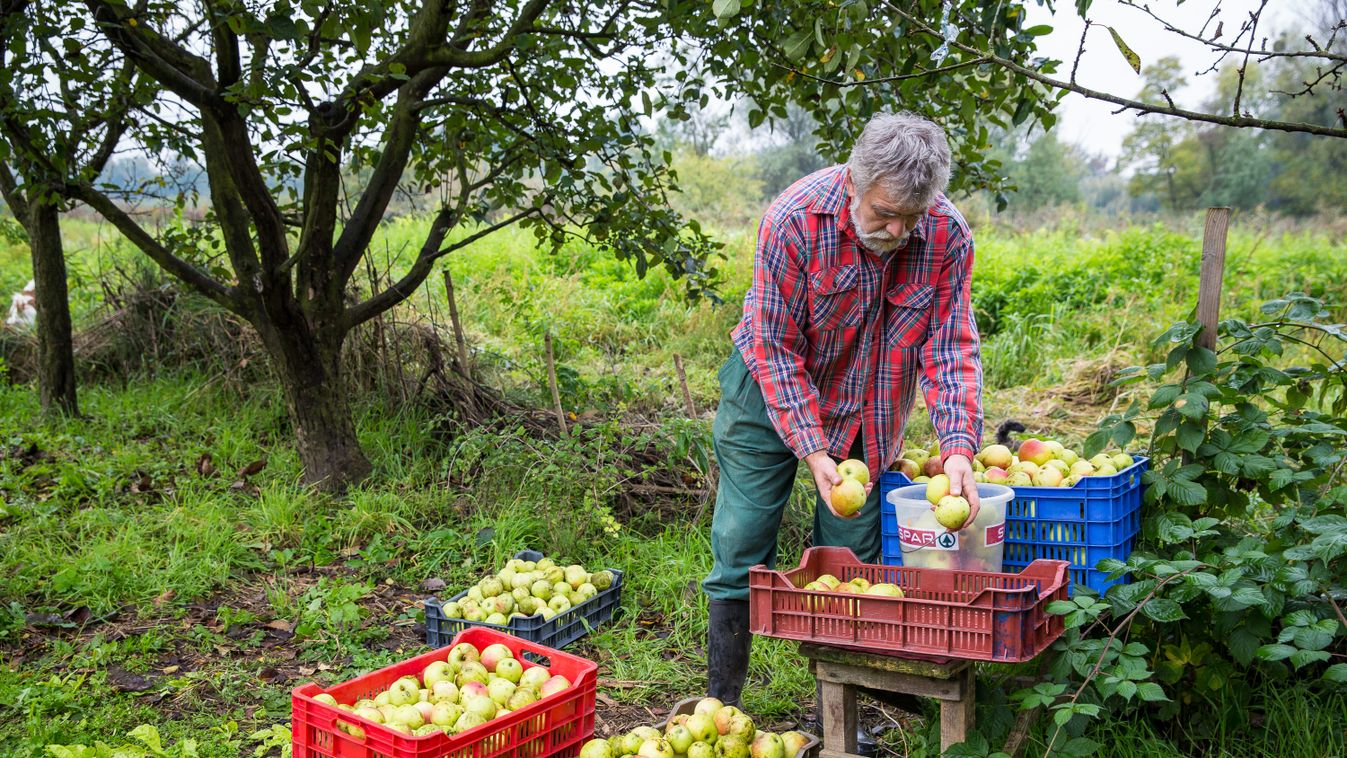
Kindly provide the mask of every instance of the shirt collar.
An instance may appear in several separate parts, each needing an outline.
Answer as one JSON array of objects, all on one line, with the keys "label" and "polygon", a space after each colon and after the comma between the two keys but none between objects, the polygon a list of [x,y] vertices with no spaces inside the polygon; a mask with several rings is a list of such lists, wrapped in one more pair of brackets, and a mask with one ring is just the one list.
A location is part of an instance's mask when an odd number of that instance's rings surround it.
[{"label": "shirt collar", "polygon": [[[821,186],[810,203],[810,210],[817,214],[835,216],[837,225],[841,232],[860,244],[850,217],[851,196],[847,191],[845,184],[850,171],[845,164],[834,167],[832,177]],[[928,237],[928,227],[934,219],[930,208],[910,234],[921,241],[926,241]]]}]

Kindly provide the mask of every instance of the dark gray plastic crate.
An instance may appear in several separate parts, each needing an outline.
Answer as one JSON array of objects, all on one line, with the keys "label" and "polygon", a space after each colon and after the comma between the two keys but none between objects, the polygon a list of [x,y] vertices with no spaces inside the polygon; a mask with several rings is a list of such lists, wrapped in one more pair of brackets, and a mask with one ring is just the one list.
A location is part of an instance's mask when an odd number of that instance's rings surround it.
[{"label": "dark gray plastic crate", "polygon": [[[445,601],[432,597],[425,600],[426,640],[429,647],[438,648],[450,645],[457,633],[469,627],[483,627],[499,631],[549,647],[564,648],[593,629],[609,621],[620,606],[623,571],[609,568],[614,577],[611,586],[585,602],[547,620],[536,614],[532,617],[511,619],[509,625],[499,625],[448,618],[441,609],[445,603],[457,601],[468,595],[466,590]],[[523,549],[513,557],[525,561],[536,561],[545,557],[541,552]]]}]

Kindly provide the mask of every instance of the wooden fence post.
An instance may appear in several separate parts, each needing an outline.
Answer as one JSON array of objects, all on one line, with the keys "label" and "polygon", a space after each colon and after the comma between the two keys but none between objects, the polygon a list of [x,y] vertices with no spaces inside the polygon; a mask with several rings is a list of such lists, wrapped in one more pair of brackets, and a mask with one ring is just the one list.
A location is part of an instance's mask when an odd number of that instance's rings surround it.
[{"label": "wooden fence post", "polygon": [[444,279],[452,326],[457,346],[459,367],[462,374],[470,380],[472,377],[468,361],[468,352],[464,335],[456,305],[456,299],[450,270],[446,267],[444,271]]},{"label": "wooden fence post", "polygon": [[550,331],[544,334],[546,366],[548,373],[548,379],[556,417],[560,432],[563,437],[569,434],[559,395],[559,390],[556,375],[552,339]]},{"label": "wooden fence post", "polygon": [[1220,297],[1222,291],[1230,207],[1210,207],[1207,212],[1203,238],[1199,288],[1196,318],[1203,328],[1197,338],[1197,345],[1215,351],[1220,308]]}]

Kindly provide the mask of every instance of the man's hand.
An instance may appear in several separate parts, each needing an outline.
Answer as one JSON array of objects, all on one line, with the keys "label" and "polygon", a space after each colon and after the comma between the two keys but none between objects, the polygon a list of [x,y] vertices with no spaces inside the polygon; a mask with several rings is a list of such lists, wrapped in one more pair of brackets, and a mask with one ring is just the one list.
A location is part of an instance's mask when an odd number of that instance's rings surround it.
[{"label": "man's hand", "polygon": [[[810,454],[804,459],[812,474],[820,497],[831,512],[839,518],[847,519],[854,518],[859,512],[849,517],[840,515],[833,507],[831,500],[831,492],[833,487],[841,483],[842,478],[838,471],[836,462],[824,449]],[[865,489],[868,496],[873,486],[873,483],[866,483]]]},{"label": "man's hand", "polygon": [[962,495],[968,502],[970,506],[969,516],[960,529],[964,528],[971,524],[977,516],[980,508],[980,502],[978,497],[977,484],[973,478],[973,473],[970,460],[966,456],[959,454],[950,455],[944,462],[943,470],[950,480],[950,494],[956,496]]}]

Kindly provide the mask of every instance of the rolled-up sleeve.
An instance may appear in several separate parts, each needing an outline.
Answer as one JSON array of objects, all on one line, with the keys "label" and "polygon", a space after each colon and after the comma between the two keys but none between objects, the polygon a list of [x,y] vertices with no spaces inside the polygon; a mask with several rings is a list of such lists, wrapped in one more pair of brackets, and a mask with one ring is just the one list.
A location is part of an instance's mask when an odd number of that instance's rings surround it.
[{"label": "rolled-up sleeve", "polygon": [[980,342],[971,305],[970,287],[974,256],[973,240],[967,229],[955,224],[950,231],[951,237],[937,281],[937,303],[936,322],[923,351],[921,381],[924,396],[941,449],[942,461],[955,453],[971,458],[976,453],[982,436],[983,420],[981,401],[982,369],[980,359]]}]

